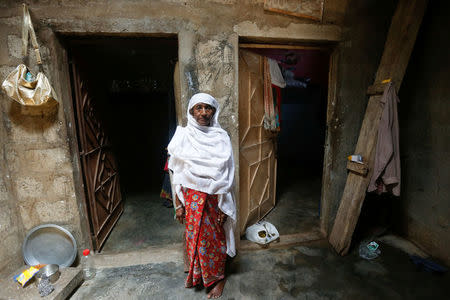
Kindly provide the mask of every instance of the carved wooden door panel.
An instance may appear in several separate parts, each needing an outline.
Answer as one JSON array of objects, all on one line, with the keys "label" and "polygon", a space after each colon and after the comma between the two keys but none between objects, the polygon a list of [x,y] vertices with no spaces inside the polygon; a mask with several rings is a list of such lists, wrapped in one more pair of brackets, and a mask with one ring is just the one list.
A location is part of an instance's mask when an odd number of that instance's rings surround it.
[{"label": "carved wooden door panel", "polygon": [[113,227],[119,218],[123,211],[123,203],[120,190],[118,167],[108,138],[98,117],[95,100],[89,90],[89,83],[86,76],[83,76],[83,71],[80,64],[74,60],[72,66],[75,95],[75,103],[74,103],[80,154],[87,205],[91,233],[93,238],[95,250],[100,250]]},{"label": "carved wooden door panel", "polygon": [[248,51],[240,50],[239,57],[239,129],[240,189],[240,234],[244,234],[246,227],[263,218],[275,205],[276,175],[276,158],[275,147],[276,139],[275,135],[263,127],[264,113],[264,106],[263,93],[264,89],[263,78],[263,57]]}]

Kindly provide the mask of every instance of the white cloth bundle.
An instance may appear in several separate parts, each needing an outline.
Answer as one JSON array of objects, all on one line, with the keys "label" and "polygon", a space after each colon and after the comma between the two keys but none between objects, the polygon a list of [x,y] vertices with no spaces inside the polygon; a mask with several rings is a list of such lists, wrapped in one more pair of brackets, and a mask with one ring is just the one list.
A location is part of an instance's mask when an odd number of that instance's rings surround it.
[{"label": "white cloth bundle", "polygon": [[273,84],[281,88],[285,88],[286,86],[286,82],[283,76],[277,61],[274,60],[270,58],[268,58],[269,65],[270,69],[271,80],[272,84]]},{"label": "white cloth bundle", "polygon": [[[218,195],[219,205],[220,210],[229,216],[224,226],[227,245],[227,254],[230,256],[235,256],[235,249],[234,230],[236,222],[236,208],[232,191],[234,178],[234,164],[233,153],[230,139],[226,131],[222,129],[218,121],[219,111],[220,113],[219,105],[215,98],[208,94],[204,93],[197,93],[190,100],[187,111],[187,117],[188,121],[186,127],[178,126],[176,131],[168,146],[169,158],[168,168],[173,171],[172,183],[175,187],[176,194],[184,206],[184,198],[181,189],[182,187],[196,190],[207,193],[211,195]],[[189,112],[189,110],[198,103],[204,103],[213,106],[216,110],[209,126],[200,126]]]}]

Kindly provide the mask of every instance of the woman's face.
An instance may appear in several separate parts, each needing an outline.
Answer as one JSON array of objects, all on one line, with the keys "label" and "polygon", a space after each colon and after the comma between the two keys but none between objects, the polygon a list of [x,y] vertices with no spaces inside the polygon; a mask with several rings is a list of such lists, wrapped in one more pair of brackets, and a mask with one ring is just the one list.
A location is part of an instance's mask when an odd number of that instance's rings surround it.
[{"label": "woman's face", "polygon": [[215,112],[215,108],[212,106],[208,104],[202,103],[197,103],[191,108],[190,112],[199,125],[204,126],[210,126],[210,122]]}]

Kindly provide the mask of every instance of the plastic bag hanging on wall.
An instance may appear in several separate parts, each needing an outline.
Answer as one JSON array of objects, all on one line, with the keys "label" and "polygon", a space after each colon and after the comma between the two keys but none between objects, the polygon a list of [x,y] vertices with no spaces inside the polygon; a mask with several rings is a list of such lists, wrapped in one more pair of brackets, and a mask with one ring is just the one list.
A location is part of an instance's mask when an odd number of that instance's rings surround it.
[{"label": "plastic bag hanging on wall", "polygon": [[[25,64],[20,64],[5,79],[2,84],[2,88],[8,96],[22,105],[27,106],[41,106],[46,105],[55,106],[57,103],[55,98],[53,89],[48,79],[43,72],[39,72],[35,77]],[[23,54],[26,54],[28,46],[28,35],[30,34],[38,66],[42,64],[41,58],[34,29],[31,20],[27,6],[23,3],[23,26],[22,30],[23,50]]]},{"label": "plastic bag hanging on wall", "polygon": [[53,91],[48,79],[41,71],[36,77],[31,73],[25,65],[21,64],[7,76],[2,85],[3,89],[9,97],[21,104],[27,106],[36,106],[45,104],[51,101],[56,101],[53,96]]}]

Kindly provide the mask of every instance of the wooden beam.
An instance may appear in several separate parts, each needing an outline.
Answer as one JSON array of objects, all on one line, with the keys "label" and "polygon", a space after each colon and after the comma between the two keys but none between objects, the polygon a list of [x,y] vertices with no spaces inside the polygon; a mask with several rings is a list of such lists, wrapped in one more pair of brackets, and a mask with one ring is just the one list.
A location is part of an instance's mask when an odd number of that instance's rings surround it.
[{"label": "wooden beam", "polygon": [[292,23],[286,27],[261,27],[249,21],[243,21],[233,26],[233,31],[240,37],[244,37],[248,40],[267,43],[278,42],[286,43],[287,41],[298,42],[312,42],[316,43],[321,42],[340,42],[342,39],[342,30],[341,26],[335,25],[312,24],[306,23]]},{"label": "wooden beam", "polygon": [[250,48],[257,49],[277,49],[296,50],[325,50],[329,51],[330,47],[311,46],[295,45],[272,44],[257,44],[247,43],[238,44],[240,48],[245,48],[252,49]]},{"label": "wooden beam", "polygon": [[321,17],[317,17],[299,13],[291,12],[288,11],[275,8],[265,8],[265,10],[276,13],[302,18],[308,19],[316,21],[321,21]]},{"label": "wooden beam", "polygon": [[[369,182],[372,175],[379,122],[383,111],[383,106],[380,102],[381,95],[373,95],[369,99],[357,144],[355,152],[362,155],[364,160],[368,166],[368,172],[366,176],[350,172],[348,175],[342,198],[340,204],[329,240],[332,245],[339,254],[344,255],[348,252],[355,227],[358,220]],[[379,66],[374,84],[378,84],[387,79],[392,79],[398,91],[401,84],[417,35],[426,8],[427,0],[399,0],[396,11],[393,17],[386,41],[382,58]]]},{"label": "wooden beam", "polygon": [[321,21],[323,16],[324,4],[324,0],[305,0],[301,1],[297,0],[264,0],[264,10],[281,14],[298,17],[300,18],[304,18],[316,21]]},{"label": "wooden beam", "polygon": [[371,96],[372,95],[379,95],[383,94],[384,90],[386,86],[386,83],[376,83],[368,87],[367,91],[367,95]]},{"label": "wooden beam", "polygon": [[376,76],[375,83],[382,82],[383,80],[390,79],[394,82],[397,90],[399,90],[410,58],[417,35],[427,4],[428,0],[400,0],[395,13],[393,17],[385,45],[383,54]]},{"label": "wooden beam", "polygon": [[348,161],[347,164],[347,168],[348,170],[357,174],[363,175],[363,176],[367,175],[368,171],[368,167],[367,164],[363,163],[359,163],[351,161]]}]

